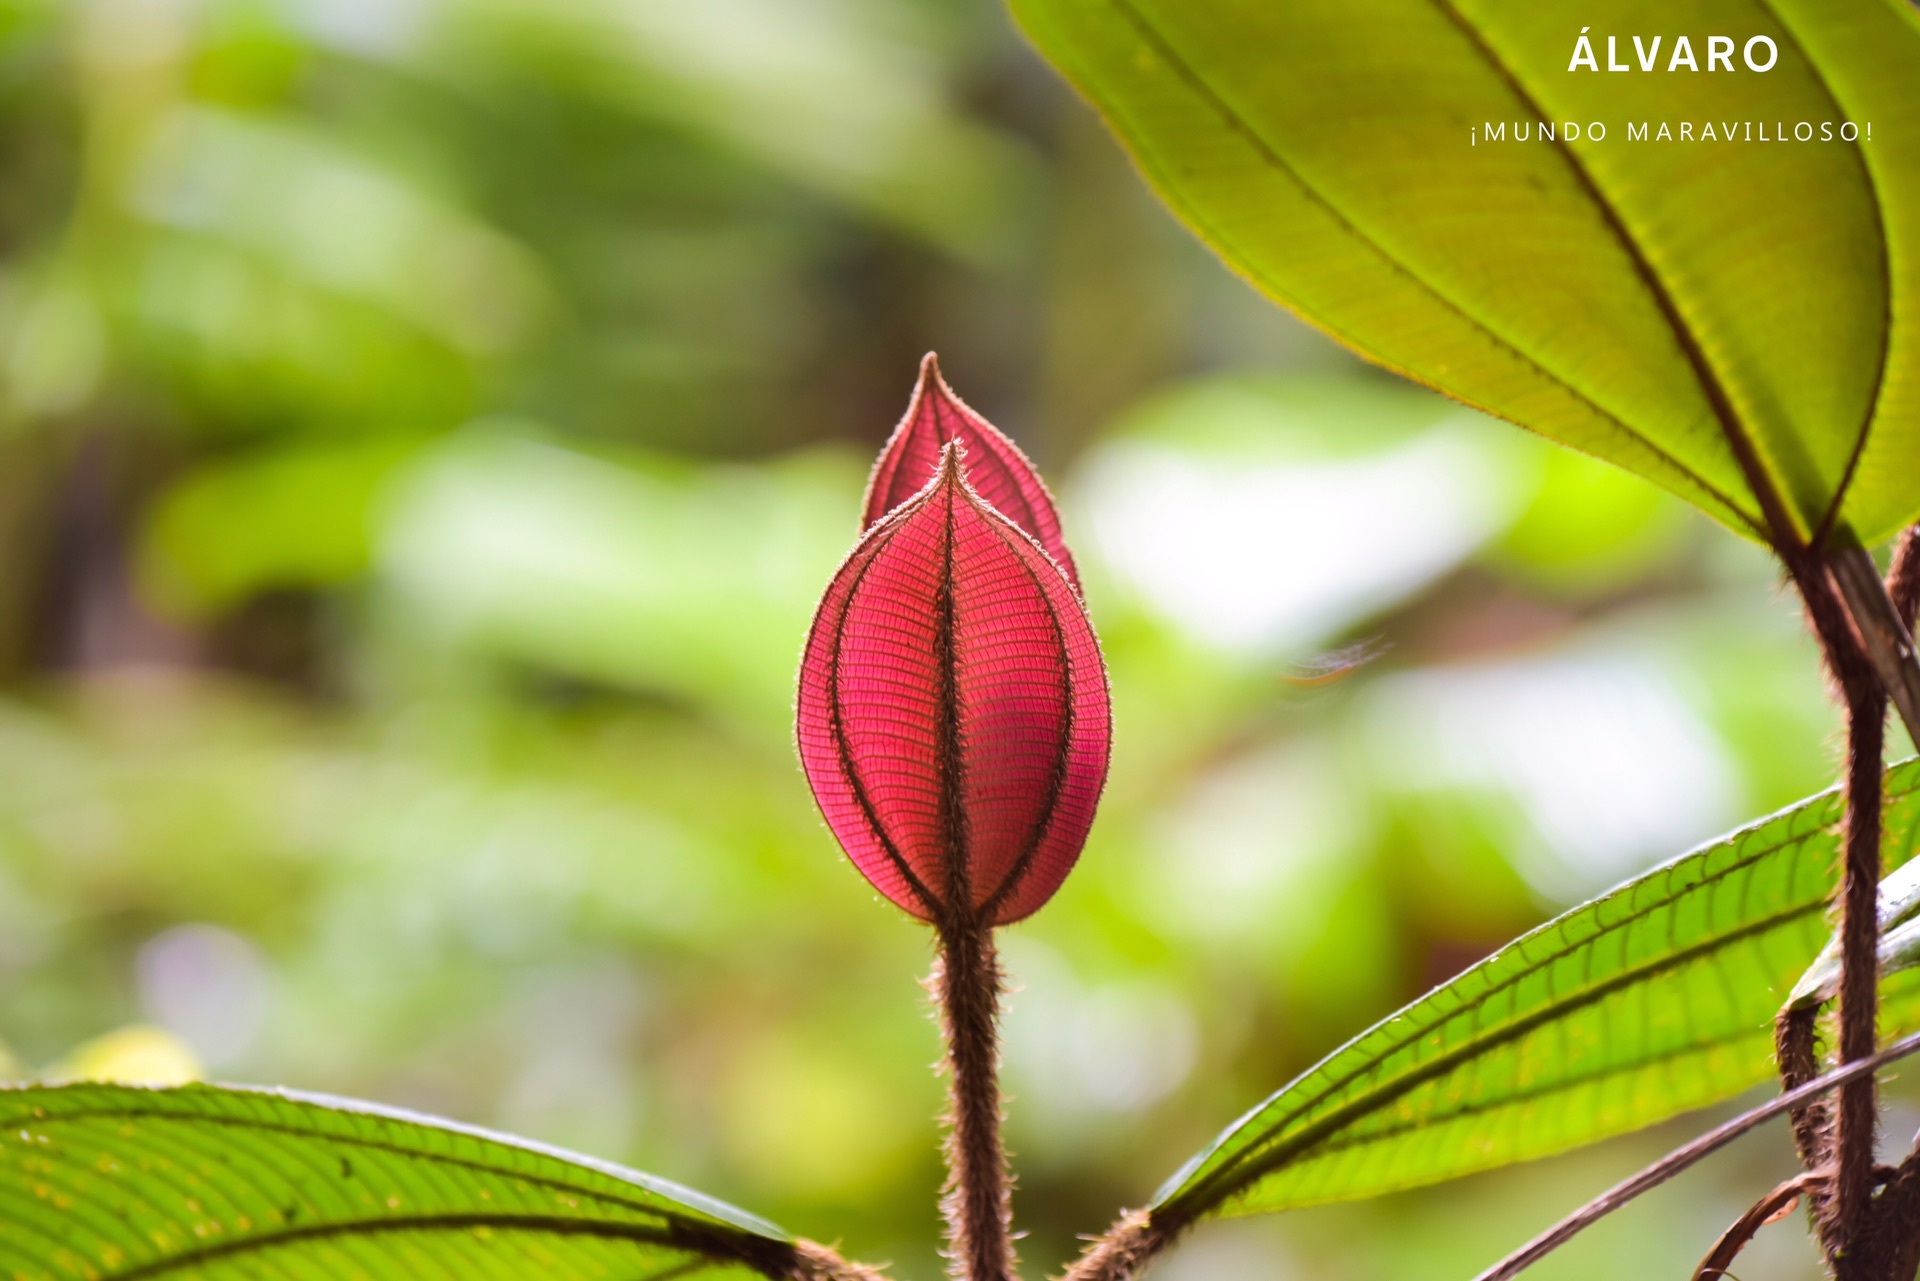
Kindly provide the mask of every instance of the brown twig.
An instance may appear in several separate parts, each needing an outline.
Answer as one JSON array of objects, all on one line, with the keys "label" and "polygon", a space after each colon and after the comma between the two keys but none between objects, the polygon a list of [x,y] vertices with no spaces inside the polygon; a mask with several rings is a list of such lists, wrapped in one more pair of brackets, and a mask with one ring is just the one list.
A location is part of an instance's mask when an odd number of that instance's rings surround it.
[{"label": "brown twig", "polygon": [[1506,1281],[1562,1245],[1585,1228],[1705,1158],[1764,1121],[1799,1106],[1813,1098],[1872,1073],[1883,1066],[1920,1050],[1920,1032],[1898,1040],[1873,1056],[1848,1064],[1733,1118],[1629,1177],[1565,1218],[1481,1274],[1474,1281]]},{"label": "brown twig", "polygon": [[1014,1255],[1011,1242],[1010,1185],[1000,1131],[1002,1118],[998,1082],[997,1019],[1002,982],[989,926],[982,921],[941,927],[941,955],[929,983],[937,994],[948,1052],[950,1104],[947,1150],[948,1179],[943,1200],[951,1269],[959,1281],[1013,1281]]},{"label": "brown twig", "polygon": [[1805,1172],[1777,1186],[1746,1211],[1722,1236],[1695,1270],[1692,1281],[1710,1281],[1730,1275],[1728,1270],[1735,1259],[1761,1228],[1790,1212],[1801,1196],[1821,1180],[1819,1175]]}]

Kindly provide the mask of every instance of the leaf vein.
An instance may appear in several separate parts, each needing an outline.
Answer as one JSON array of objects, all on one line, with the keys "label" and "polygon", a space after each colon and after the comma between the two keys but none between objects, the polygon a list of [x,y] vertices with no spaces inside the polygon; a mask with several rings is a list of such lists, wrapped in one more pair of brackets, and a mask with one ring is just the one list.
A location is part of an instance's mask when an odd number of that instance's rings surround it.
[{"label": "leaf vein", "polygon": [[[1440,306],[1486,337],[1495,346],[1577,401],[1693,484],[1758,534],[1765,535],[1766,526],[1698,472],[1495,330],[1387,250],[1386,246],[1360,228],[1327,194],[1309,182],[1228,100],[1211,86],[1131,0],[1107,0],[1110,5],[1158,53],[1200,99],[1214,109],[1231,131],[1245,139],[1262,161],[1288,177],[1310,201],[1322,208],[1346,233],[1377,255],[1389,268],[1435,300]],[[1428,385],[1437,385],[1396,366],[1397,371]],[[1475,405],[1487,412],[1508,417],[1484,405]],[[1439,388],[1457,399],[1465,399],[1449,389]]]}]

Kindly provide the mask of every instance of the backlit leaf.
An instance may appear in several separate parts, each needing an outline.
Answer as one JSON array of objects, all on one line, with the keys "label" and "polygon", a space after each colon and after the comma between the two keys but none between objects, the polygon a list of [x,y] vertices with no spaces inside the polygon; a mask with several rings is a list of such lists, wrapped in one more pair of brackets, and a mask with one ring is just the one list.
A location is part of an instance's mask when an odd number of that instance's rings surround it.
[{"label": "backlit leaf", "polygon": [[596,1279],[861,1277],[866,1274],[752,1216],[669,1183],[608,1164],[445,1122],[355,1103],[274,1092],[195,1086],[166,1089],[78,1085],[0,1090],[0,1274],[18,1281],[156,1277],[408,1280],[419,1277]]},{"label": "backlit leaf", "polygon": [[[1244,1116],[1161,1190],[1152,1214],[1182,1221],[1208,1214],[1239,1215],[1372,1196],[1566,1150],[1723,1100],[1768,1078],[1772,1070],[1771,1018],[1828,936],[1826,905],[1835,883],[1841,797],[1832,790],[1655,869],[1533,931],[1354,1039]],[[1908,760],[1887,772],[1886,861],[1890,867],[1905,863],[1920,844],[1920,760]],[[1920,1021],[1920,1006],[1910,985],[1890,991],[1880,1025],[1889,1034]]]},{"label": "backlit leaf", "polygon": [[[1527,427],[1651,478],[1750,536],[1801,544],[1843,527],[1872,544],[1920,514],[1920,350],[1911,330],[1920,290],[1920,20],[1902,0],[1630,0],[1597,13],[1570,0],[1011,0],[1016,13],[1045,53],[1104,113],[1156,188],[1197,233],[1262,290],[1372,359]],[[1771,40],[1778,58],[1767,72],[1704,63],[1710,36]],[[1625,73],[1569,69],[1583,29],[1607,68],[1610,42]],[[1684,35],[1701,70],[1668,69]],[[1665,40],[1644,72],[1632,38]]]}]

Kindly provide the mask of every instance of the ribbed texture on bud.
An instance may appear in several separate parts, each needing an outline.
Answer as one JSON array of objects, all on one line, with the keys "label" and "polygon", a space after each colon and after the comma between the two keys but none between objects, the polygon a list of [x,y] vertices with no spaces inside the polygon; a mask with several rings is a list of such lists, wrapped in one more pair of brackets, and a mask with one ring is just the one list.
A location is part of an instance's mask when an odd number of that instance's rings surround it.
[{"label": "ribbed texture on bud", "polygon": [[797,738],[807,778],[829,826],[855,865],[885,896],[918,918],[945,925],[1009,923],[1031,914],[1057,890],[1080,853],[1107,773],[1111,729],[1108,685],[1094,633],[1077,593],[1048,552],[970,486],[959,443],[948,443],[927,466],[931,479],[869,530],[837,571],[814,617],[800,672]]},{"label": "ribbed texture on bud", "polygon": [[965,447],[968,482],[984,500],[1039,542],[1079,591],[1078,573],[1063,537],[1054,501],[1035,468],[1016,444],[958,398],[942,377],[935,353],[925,355],[907,411],[875,463],[864,503],[863,529],[869,529],[924,486],[948,443],[958,440]]}]

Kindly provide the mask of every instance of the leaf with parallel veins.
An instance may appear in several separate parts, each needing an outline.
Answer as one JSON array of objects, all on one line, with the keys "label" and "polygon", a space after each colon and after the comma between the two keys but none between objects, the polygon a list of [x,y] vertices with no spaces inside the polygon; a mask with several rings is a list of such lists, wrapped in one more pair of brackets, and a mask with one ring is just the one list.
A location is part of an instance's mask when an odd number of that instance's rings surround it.
[{"label": "leaf with parallel veins", "polygon": [[1047,901],[1070,871],[1088,831],[1109,764],[1110,708],[1104,665],[1084,606],[1047,551],[972,488],[962,467],[962,443],[946,444],[930,482],[869,530],[830,582],[808,636],[800,673],[797,738],[807,778],[831,829],[855,865],[889,899],[916,917],[933,922],[1003,924],[1023,918]]},{"label": "leaf with parallel veins", "polygon": [[[1836,788],[1654,869],[1534,930],[1356,1037],[1239,1119],[1162,1188],[1150,1213],[1157,1224],[1272,1211],[1380,1195],[1570,1149],[1721,1101],[1772,1076],[1772,1016],[1829,931],[1825,911],[1837,877],[1841,793]],[[1886,772],[1885,863],[1900,868],[1920,850],[1920,760],[1907,760]],[[1920,987],[1897,979],[1884,990],[1880,1026],[1888,1034],[1920,1026]]]},{"label": "leaf with parallel veins", "polygon": [[[1625,75],[1569,70],[1576,36],[1603,15],[1571,0],[1010,0],[1033,41],[1098,108],[1163,198],[1195,232],[1258,288],[1373,361],[1670,488],[1740,533],[1786,548],[1856,537],[1870,547],[1920,515],[1920,349],[1912,333],[1920,302],[1920,15],[1907,0],[1622,0],[1589,35],[1605,60],[1612,39],[1626,59],[1633,34],[1666,37],[1657,65]],[[1682,34],[1704,55],[1708,34],[1770,40],[1778,51],[1771,69],[1668,70]]]},{"label": "leaf with parallel veins", "polygon": [[0,1277],[36,1280],[153,1281],[158,1278],[407,1281],[424,1276],[459,1276],[465,1281],[596,1281],[603,1278],[703,1277],[715,1281],[881,1281],[877,1273],[721,1202],[636,1171],[461,1125],[363,1103],[276,1091],[198,1085],[168,1089],[88,1084],[0,1089]]}]

